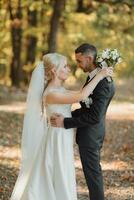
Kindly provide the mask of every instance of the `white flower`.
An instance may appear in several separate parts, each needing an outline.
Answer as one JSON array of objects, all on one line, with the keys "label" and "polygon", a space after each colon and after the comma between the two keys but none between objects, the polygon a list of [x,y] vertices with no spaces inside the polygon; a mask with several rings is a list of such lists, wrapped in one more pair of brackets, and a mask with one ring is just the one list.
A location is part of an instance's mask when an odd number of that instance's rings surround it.
[{"label": "white flower", "polygon": [[110,53],[111,50],[107,48],[107,49],[104,50],[105,52]]},{"label": "white flower", "polygon": [[103,50],[102,54],[102,58],[105,59],[109,59],[110,53],[110,49],[107,49]]},{"label": "white flower", "polygon": [[114,59],[112,60],[116,60],[119,56],[118,51],[117,53],[117,49],[115,49],[111,51],[111,57]]},{"label": "white flower", "polygon": [[103,60],[100,56],[98,59],[98,63],[99,61],[101,63]]},{"label": "white flower", "polygon": [[104,59],[108,59],[109,57],[109,52],[105,51],[103,51],[102,54],[102,58]]},{"label": "white flower", "polygon": [[117,50],[118,49],[106,49],[102,51],[99,56],[97,61],[100,63],[98,64],[102,66],[100,67],[104,67],[113,66],[111,65],[115,66],[117,64],[122,62],[121,56],[120,55]]},{"label": "white flower", "polygon": [[113,49],[112,51],[116,54],[118,54],[118,53],[117,49]]},{"label": "white flower", "polygon": [[111,50],[107,48],[106,50],[105,48],[105,50],[109,55]]},{"label": "white flower", "polygon": [[90,106],[93,102],[92,98],[90,97],[91,98],[87,97],[86,99],[81,102],[85,103],[87,108],[90,108]]},{"label": "white flower", "polygon": [[122,58],[119,57],[117,61],[117,63],[121,63],[122,62]]},{"label": "white flower", "polygon": [[107,61],[103,61],[101,64],[102,67],[108,67],[107,63],[105,62]]},{"label": "white flower", "polygon": [[118,58],[116,57],[118,56],[114,55],[112,57],[114,61]]}]

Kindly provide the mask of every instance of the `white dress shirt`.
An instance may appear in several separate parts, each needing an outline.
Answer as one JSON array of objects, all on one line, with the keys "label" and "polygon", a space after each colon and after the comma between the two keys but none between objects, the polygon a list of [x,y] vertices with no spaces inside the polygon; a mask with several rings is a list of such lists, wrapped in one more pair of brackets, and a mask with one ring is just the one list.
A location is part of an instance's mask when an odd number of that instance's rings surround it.
[{"label": "white dress shirt", "polygon": [[90,78],[90,80],[96,76],[96,75],[100,70],[100,68],[98,67],[96,68],[88,74],[89,78]]}]

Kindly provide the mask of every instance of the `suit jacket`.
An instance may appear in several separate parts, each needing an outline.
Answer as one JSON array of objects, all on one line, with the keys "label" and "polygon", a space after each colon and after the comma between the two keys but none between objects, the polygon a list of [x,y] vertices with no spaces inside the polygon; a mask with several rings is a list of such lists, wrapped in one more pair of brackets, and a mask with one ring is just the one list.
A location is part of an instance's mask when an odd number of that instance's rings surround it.
[{"label": "suit jacket", "polygon": [[[81,106],[81,108],[76,110],[72,112],[72,118],[65,118],[64,121],[64,126],[66,129],[71,128],[77,128],[76,137],[76,141],[79,146],[83,147],[87,147],[95,149],[100,149],[102,146],[104,138],[105,132],[105,119],[106,113],[108,106],[114,95],[115,91],[113,80],[110,82],[108,82],[107,78],[104,78],[104,79],[100,81],[96,87],[93,92],[88,98],[92,98],[93,103],[89,106],[91,107],[89,109],[84,102],[80,102]],[[86,81],[85,86],[87,83]]]}]

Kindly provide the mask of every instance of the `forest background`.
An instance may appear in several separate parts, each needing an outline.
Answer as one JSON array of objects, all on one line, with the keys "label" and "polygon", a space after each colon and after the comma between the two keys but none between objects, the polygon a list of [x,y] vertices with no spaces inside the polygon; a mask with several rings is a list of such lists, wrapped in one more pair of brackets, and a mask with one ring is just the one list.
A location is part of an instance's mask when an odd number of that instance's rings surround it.
[{"label": "forest background", "polygon": [[[80,69],[77,69],[74,57],[74,51],[81,43],[88,42],[96,46],[99,52],[106,48],[117,48],[122,55],[123,62],[117,66],[114,72],[114,79],[116,87],[116,93],[109,107],[106,118],[106,135],[101,155],[101,160],[103,172],[106,200],[134,200],[134,142],[134,54],[134,0],[0,0],[0,200],[8,200],[12,192],[18,173],[20,165],[20,148],[23,120],[26,105],[25,105],[27,90],[32,72],[37,62],[39,62],[44,54],[50,52],[58,52],[66,55],[71,66],[72,71],[65,85],[71,89],[79,89],[84,83],[86,76]],[[88,200],[88,192],[85,181],[79,156],[77,145],[74,143],[75,163],[77,183],[78,199],[83,200]],[[76,104],[72,108],[73,110],[80,105]]]}]

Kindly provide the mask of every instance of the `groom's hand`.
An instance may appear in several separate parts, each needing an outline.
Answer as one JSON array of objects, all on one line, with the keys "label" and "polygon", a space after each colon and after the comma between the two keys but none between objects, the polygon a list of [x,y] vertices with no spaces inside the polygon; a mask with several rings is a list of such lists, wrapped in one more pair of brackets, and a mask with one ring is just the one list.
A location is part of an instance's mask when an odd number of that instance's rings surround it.
[{"label": "groom's hand", "polygon": [[55,113],[51,115],[50,120],[51,126],[56,127],[64,127],[64,116],[60,114]]}]

